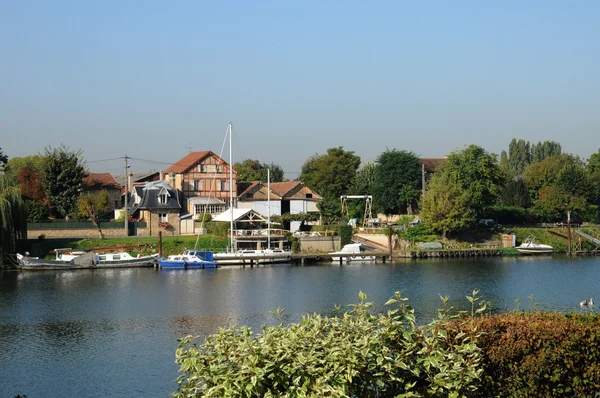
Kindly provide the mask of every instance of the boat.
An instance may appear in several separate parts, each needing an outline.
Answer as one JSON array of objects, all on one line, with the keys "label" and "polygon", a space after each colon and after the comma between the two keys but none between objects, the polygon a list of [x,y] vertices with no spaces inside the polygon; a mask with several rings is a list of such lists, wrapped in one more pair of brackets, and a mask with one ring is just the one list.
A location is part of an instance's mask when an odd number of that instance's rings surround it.
[{"label": "boat", "polygon": [[126,252],[107,253],[103,254],[94,252],[76,252],[69,249],[56,249],[56,258],[53,260],[40,259],[36,257],[32,257],[27,254],[25,255],[17,254],[18,263],[17,267],[24,270],[55,270],[113,268],[146,267],[153,266],[156,262],[158,254],[134,257]]},{"label": "boat", "polygon": [[535,238],[531,236],[528,236],[523,243],[515,248],[522,254],[526,255],[539,254],[550,254],[554,252],[554,248],[552,246],[543,244],[535,243]]},{"label": "boat", "polygon": [[220,264],[234,265],[238,264],[242,265],[247,264],[262,264],[285,263],[289,262],[292,256],[291,252],[280,249],[260,249],[258,250],[244,249],[233,253],[215,253],[214,256],[215,260]]},{"label": "boat", "polygon": [[184,250],[183,254],[170,255],[166,259],[162,258],[158,260],[158,264],[163,269],[193,269],[216,268],[219,266],[213,257],[213,253],[209,251],[191,250]]},{"label": "boat", "polygon": [[354,262],[370,262],[376,260],[376,256],[364,255],[365,247],[360,243],[351,243],[347,244],[339,251],[328,253],[332,255],[331,260],[336,262],[342,261],[347,263]]},{"label": "boat", "polygon": [[[234,212],[231,210],[230,229],[230,252],[214,253],[214,259],[220,264],[236,265],[237,264],[261,264],[284,263],[289,262],[293,252],[280,249],[274,249],[270,247],[271,243],[270,239],[271,233],[270,228],[271,224],[270,219],[270,169],[267,169],[267,199],[268,203],[267,232],[267,249],[248,249],[234,251],[235,246],[234,231]],[[230,157],[229,162],[233,166],[232,143],[232,126],[230,122],[228,128]],[[230,208],[233,209],[233,193],[232,188],[233,184],[232,167],[230,167]]]}]

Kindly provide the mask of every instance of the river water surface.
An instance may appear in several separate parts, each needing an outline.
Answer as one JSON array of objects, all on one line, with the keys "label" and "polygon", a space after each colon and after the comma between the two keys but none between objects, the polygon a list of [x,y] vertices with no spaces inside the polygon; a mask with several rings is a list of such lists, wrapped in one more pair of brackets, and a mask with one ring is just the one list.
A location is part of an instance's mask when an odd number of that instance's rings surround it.
[{"label": "river water surface", "polygon": [[450,296],[453,306],[465,309],[468,303],[464,296],[479,288],[482,298],[491,302],[496,311],[510,311],[518,307],[526,309],[536,305],[542,309],[562,311],[581,311],[577,304],[587,297],[600,297],[600,258],[506,258],[492,259],[422,260],[383,264],[293,266],[289,265],[254,268],[223,268],[215,270],[159,271],[148,269],[51,271],[31,272],[0,271],[0,398],[24,394],[28,397],[166,397],[176,389],[177,366],[174,361],[177,339],[190,334],[204,336],[222,327],[238,324],[258,328],[263,324],[275,324],[271,312],[279,307],[285,308],[284,321],[297,321],[305,313],[330,313],[336,304],[344,306],[358,301],[359,290],[365,292],[378,309],[397,291],[401,290],[415,308],[419,323],[429,322],[440,305],[439,295]]}]

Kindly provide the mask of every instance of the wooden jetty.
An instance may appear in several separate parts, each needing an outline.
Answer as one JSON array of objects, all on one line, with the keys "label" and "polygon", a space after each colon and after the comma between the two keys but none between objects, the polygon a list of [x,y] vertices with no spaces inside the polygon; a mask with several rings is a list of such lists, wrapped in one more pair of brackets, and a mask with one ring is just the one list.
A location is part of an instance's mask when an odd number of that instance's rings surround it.
[{"label": "wooden jetty", "polygon": [[[376,263],[384,263],[393,261],[395,259],[415,259],[438,258],[457,258],[480,257],[493,257],[502,256],[502,249],[486,249],[474,248],[472,249],[449,249],[414,251],[395,251],[391,253],[391,257],[389,251],[365,251],[360,253],[366,257],[374,255]],[[304,264],[324,262],[333,262],[332,257],[340,258],[334,263],[347,264],[346,258],[355,257],[357,253],[338,253],[334,254],[326,253],[293,253],[288,263],[299,264]],[[270,257],[263,255],[250,256],[245,257],[246,263],[242,264],[230,264],[233,266],[244,266],[267,265],[271,263],[264,261]],[[223,264],[224,267],[231,266],[227,264]],[[272,260],[278,260],[275,256]]]}]

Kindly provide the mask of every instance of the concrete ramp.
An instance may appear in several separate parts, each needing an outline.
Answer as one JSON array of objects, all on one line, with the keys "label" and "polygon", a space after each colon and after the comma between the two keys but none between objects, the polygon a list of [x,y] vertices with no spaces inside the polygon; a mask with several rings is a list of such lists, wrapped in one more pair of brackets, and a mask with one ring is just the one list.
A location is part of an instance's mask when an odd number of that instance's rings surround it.
[{"label": "concrete ramp", "polygon": [[[352,236],[352,241],[359,242],[370,249],[371,248],[377,250],[382,250],[387,251],[389,250],[388,243],[388,237],[384,235],[367,235],[368,236],[356,234]],[[385,243],[383,243],[381,237],[384,236],[385,238]],[[368,239],[370,238],[376,238],[374,239]]]}]

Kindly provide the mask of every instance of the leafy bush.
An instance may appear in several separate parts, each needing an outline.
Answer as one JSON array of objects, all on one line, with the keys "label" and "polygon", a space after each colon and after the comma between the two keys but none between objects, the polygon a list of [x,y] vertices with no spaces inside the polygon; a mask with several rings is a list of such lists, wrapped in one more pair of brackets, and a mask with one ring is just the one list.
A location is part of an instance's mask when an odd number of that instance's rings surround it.
[{"label": "leafy bush", "polygon": [[494,220],[498,223],[504,225],[520,225],[534,223],[535,221],[533,214],[523,207],[513,206],[492,206],[486,210],[484,218],[489,218]]},{"label": "leafy bush", "polygon": [[204,224],[208,234],[210,234],[218,236],[227,236],[229,232],[230,224],[231,223],[219,222],[208,222]]},{"label": "leafy bush", "polygon": [[400,237],[405,240],[413,242],[427,242],[432,241],[439,240],[440,237],[425,223],[421,223],[416,225],[412,227],[408,227],[403,230],[397,232]]},{"label": "leafy bush", "polygon": [[[531,313],[512,313],[476,319],[475,326],[481,333],[477,343],[486,355],[482,364],[485,372],[481,396],[506,397],[575,397],[594,396],[600,389],[600,317],[595,314],[561,314],[541,312]],[[458,327],[468,334],[472,329],[462,326]]]},{"label": "leafy bush", "polygon": [[198,213],[196,216],[196,221],[207,223],[212,221],[212,215],[209,213]]},{"label": "leafy bush", "polygon": [[423,327],[415,326],[414,311],[398,291],[385,305],[396,306],[384,314],[373,315],[371,303],[365,302],[367,296],[360,292],[360,302],[339,316],[307,315],[299,323],[286,326],[282,324],[271,327],[263,326],[262,333],[256,335],[247,327],[222,329],[198,346],[190,336],[180,340],[175,361],[181,366],[176,397],[198,396],[211,397],[272,397],[323,396],[337,397],[422,396],[463,396],[476,390],[482,374],[481,366],[482,354],[473,341],[479,336],[470,326],[472,318],[465,318],[458,324],[468,332],[449,334],[446,329],[450,316],[451,307],[439,311],[438,319]]}]

